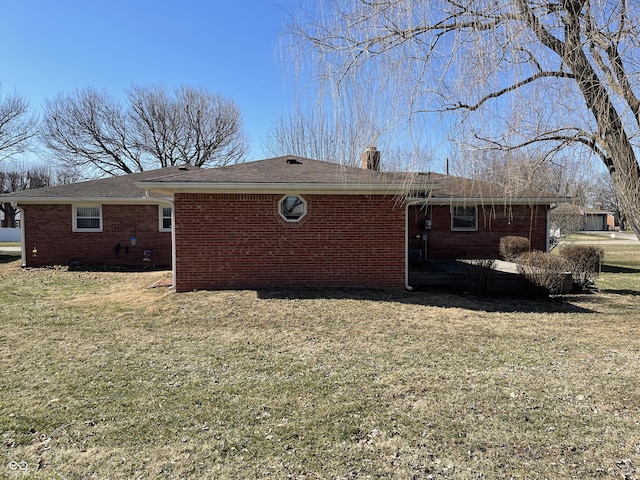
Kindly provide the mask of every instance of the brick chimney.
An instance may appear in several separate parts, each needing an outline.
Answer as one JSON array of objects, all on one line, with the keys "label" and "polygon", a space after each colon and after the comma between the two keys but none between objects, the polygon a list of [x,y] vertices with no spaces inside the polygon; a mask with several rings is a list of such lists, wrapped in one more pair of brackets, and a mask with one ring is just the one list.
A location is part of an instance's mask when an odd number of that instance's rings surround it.
[{"label": "brick chimney", "polygon": [[362,156],[362,162],[363,168],[371,170],[380,171],[380,153],[375,146],[369,146],[365,151]]}]

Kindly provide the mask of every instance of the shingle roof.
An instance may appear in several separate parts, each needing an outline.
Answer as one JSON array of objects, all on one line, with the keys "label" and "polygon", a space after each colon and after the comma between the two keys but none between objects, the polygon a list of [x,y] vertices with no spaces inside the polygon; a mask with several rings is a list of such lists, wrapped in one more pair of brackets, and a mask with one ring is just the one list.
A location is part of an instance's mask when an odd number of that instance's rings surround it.
[{"label": "shingle roof", "polygon": [[542,203],[567,200],[562,196],[538,191],[510,192],[498,184],[429,172],[382,172],[293,156],[286,156],[208,169],[193,167],[170,167],[125,175],[0,195],[0,199],[7,201],[47,203],[74,201],[79,199],[109,201],[145,201],[145,189],[170,194],[175,191],[251,191],[263,189],[286,189],[295,186],[302,189],[354,193],[381,192],[399,194],[414,192],[416,196],[444,202],[460,199],[505,199],[511,201],[535,201]]},{"label": "shingle roof", "polygon": [[111,199],[115,200],[122,199],[143,199],[145,191],[136,186],[137,182],[169,175],[175,175],[181,172],[188,172],[182,167],[167,167],[159,169],[133,173],[125,175],[85,181],[43,188],[32,189],[6,194],[0,196],[4,201],[35,201],[39,199],[46,199],[52,201],[57,199],[62,200],[84,199],[89,198]]},{"label": "shingle roof", "polygon": [[567,197],[560,195],[533,189],[525,189],[511,190],[501,184],[452,176],[430,172],[418,174],[421,176],[426,176],[429,182],[434,183],[438,187],[431,193],[430,198],[434,200],[467,199],[503,199],[511,201],[524,200],[528,201],[537,199],[544,202],[551,201],[566,201]]},{"label": "shingle roof", "polygon": [[148,185],[160,189],[210,189],[214,191],[222,187],[237,188],[241,185],[250,185],[254,187],[297,184],[309,187],[321,185],[333,185],[342,186],[346,190],[357,185],[386,188],[397,193],[416,192],[422,194],[429,191],[429,198],[447,200],[464,198],[483,199],[506,199],[510,201],[539,199],[545,201],[564,198],[562,196],[534,190],[510,192],[499,184],[428,172],[381,172],[292,156],[285,156],[212,169],[195,170],[175,176],[169,176],[140,182],[139,185]]},{"label": "shingle roof", "polygon": [[196,169],[184,174],[169,176],[143,182],[145,183],[166,184],[303,184],[343,184],[350,185],[355,184],[384,185],[403,184],[406,180],[408,174],[395,172],[382,172],[293,156],[285,156],[208,169]]}]

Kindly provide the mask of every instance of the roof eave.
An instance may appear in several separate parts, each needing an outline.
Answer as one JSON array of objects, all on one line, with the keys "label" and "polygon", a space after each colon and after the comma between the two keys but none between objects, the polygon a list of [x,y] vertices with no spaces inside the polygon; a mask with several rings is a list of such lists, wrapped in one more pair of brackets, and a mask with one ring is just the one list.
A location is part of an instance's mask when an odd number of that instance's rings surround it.
[{"label": "roof eave", "polygon": [[501,197],[427,197],[425,198],[408,198],[407,203],[412,204],[422,204],[427,203],[433,205],[468,204],[491,205],[547,205],[559,203],[568,203],[572,199],[564,197],[523,197],[519,198]]},{"label": "roof eave", "polygon": [[[6,202],[17,204],[72,204],[79,203],[114,204],[122,204],[131,205],[136,204],[145,205],[153,205],[166,202],[162,198],[126,197],[84,197],[80,196],[72,197],[59,197],[61,196],[49,197],[44,196],[42,197],[6,197]],[[167,204],[170,200],[169,198],[166,200]]]}]

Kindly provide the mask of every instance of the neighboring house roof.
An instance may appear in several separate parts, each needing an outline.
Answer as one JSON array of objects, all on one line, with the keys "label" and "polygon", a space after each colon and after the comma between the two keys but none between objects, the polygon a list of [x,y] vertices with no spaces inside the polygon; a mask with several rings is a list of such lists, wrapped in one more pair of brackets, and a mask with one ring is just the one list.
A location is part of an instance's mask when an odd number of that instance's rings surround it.
[{"label": "neighboring house roof", "polygon": [[615,212],[614,212],[610,210],[606,210],[593,208],[585,208],[581,211],[586,215],[615,215]]},{"label": "neighboring house roof", "polygon": [[604,215],[610,215],[615,216],[615,212],[611,210],[599,209],[595,208],[583,207],[579,205],[567,203],[558,207],[558,212],[565,214],[585,215],[589,216]]},{"label": "neighboring house roof", "polygon": [[137,182],[147,179],[151,179],[167,175],[175,175],[181,172],[187,172],[189,167],[167,167],[164,168],[86,181],[43,188],[32,189],[0,195],[0,201],[10,201],[24,203],[63,203],[83,201],[96,201],[121,203],[124,201],[136,203],[157,203],[158,199],[145,199],[145,191],[136,186]]}]

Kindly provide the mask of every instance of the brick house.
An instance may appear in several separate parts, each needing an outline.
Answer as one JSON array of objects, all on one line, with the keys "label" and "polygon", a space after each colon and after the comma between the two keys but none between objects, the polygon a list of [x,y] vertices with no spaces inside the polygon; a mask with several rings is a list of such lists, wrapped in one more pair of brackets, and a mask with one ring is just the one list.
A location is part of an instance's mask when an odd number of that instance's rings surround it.
[{"label": "brick house", "polygon": [[326,286],[400,288],[409,286],[409,260],[465,258],[498,258],[499,239],[506,235],[522,235],[531,238],[532,249],[548,250],[548,214],[550,206],[563,198],[538,192],[525,192],[517,197],[506,197],[498,185],[430,173],[379,172],[379,152],[368,149],[363,158],[365,168],[348,167],[297,157],[281,157],[214,169],[196,171],[139,182],[139,186],[155,194],[172,195],[174,203],[174,285],[178,291],[206,288],[251,288],[267,286]]},{"label": "brick house", "polygon": [[[178,292],[200,289],[229,289],[277,286],[314,286],[392,288],[410,287],[409,262],[429,259],[466,258],[498,258],[499,239],[505,235],[529,236],[533,249],[548,249],[548,211],[561,197],[530,191],[515,197],[506,197],[497,185],[431,173],[379,172],[379,151],[369,148],[363,157],[365,168],[350,167],[292,156],[281,157],[210,169],[167,169],[75,184],[82,195],[72,195],[72,185],[22,192],[11,197],[24,213],[23,265],[32,266],[77,262],[135,266],[145,265],[144,252],[149,250],[154,265],[173,265],[173,285]],[[134,233],[137,238],[135,246],[129,240]],[[99,231],[85,231],[99,224]],[[60,196],[53,195],[53,189],[59,189]]]},{"label": "brick house", "polygon": [[34,267],[75,264],[115,266],[133,268],[171,266],[171,203],[166,199],[149,197],[134,184],[139,181],[161,175],[174,174],[181,171],[177,166],[163,169],[142,172],[121,176],[29,190],[3,195],[4,201],[11,201],[18,209],[22,219],[21,237],[23,266]]},{"label": "brick house", "polygon": [[476,258],[500,258],[499,241],[501,237],[511,235],[528,237],[533,250],[549,251],[549,209],[557,203],[567,201],[564,197],[537,191],[520,192],[515,196],[505,194],[503,189],[497,184],[430,172],[426,174],[435,186],[424,201],[409,198],[410,249],[415,257],[437,259]]}]

